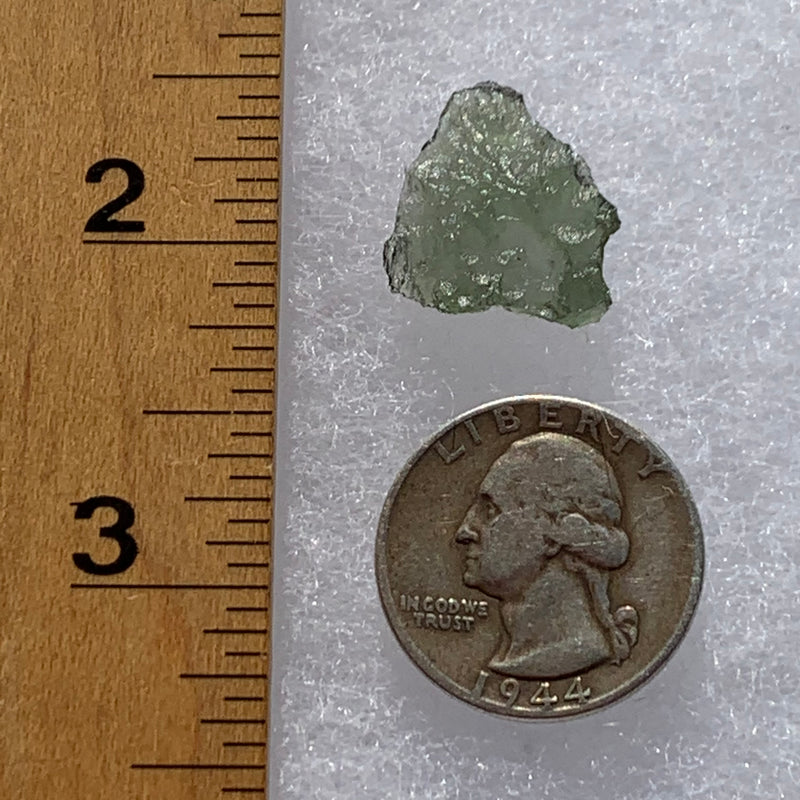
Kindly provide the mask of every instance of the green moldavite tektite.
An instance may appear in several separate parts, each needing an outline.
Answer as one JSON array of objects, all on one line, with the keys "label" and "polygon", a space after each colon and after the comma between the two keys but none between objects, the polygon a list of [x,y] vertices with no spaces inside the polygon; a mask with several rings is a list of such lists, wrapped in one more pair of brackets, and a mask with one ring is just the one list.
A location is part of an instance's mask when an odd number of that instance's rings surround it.
[{"label": "green moldavite tektite", "polygon": [[495,305],[576,327],[599,320],[612,302],[601,272],[604,245],[620,224],[616,209],[600,194],[583,159],[532,119],[519,92],[488,82],[454,93],[442,114],[437,130],[408,171],[399,203],[394,232],[384,246],[384,262],[392,290],[421,303],[449,313],[480,311]]}]

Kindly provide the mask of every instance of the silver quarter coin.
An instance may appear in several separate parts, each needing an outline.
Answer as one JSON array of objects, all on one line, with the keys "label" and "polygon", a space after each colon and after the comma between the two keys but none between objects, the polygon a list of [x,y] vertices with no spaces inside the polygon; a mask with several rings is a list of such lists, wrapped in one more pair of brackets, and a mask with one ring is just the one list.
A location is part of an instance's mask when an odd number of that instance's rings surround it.
[{"label": "silver quarter coin", "polygon": [[456,419],[412,457],[394,483],[382,511],[376,545],[376,570],[381,599],[392,629],[408,654],[430,678],[454,695],[487,711],[529,719],[548,719],[586,713],[623,697],[648,679],[664,663],[684,635],[698,601],[703,575],[703,540],[697,512],[684,481],[666,454],[643,434],[608,411],[582,401],[550,396],[525,396],[491,403]]}]

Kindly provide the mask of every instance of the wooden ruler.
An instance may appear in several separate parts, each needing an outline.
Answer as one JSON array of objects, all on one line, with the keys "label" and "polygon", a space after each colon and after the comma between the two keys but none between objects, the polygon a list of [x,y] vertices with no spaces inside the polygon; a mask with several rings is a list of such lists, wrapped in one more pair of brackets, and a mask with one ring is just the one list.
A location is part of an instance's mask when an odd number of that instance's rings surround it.
[{"label": "wooden ruler", "polygon": [[5,0],[0,6],[3,194],[0,227],[3,364],[0,391],[0,797],[10,800],[119,800],[262,797],[266,796],[270,634],[270,537],[275,374],[282,29],[281,0]]}]

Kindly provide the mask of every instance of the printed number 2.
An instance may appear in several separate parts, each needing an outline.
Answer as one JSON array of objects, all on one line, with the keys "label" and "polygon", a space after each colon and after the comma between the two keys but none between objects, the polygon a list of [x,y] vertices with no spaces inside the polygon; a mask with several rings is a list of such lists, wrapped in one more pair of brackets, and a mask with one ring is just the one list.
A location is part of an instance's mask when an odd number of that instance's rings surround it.
[{"label": "printed number 2", "polygon": [[117,496],[94,496],[76,505],[75,519],[90,519],[98,508],[110,508],[116,511],[118,518],[114,524],[100,528],[100,536],[113,539],[118,543],[120,551],[118,557],[112,562],[105,564],[97,564],[88,553],[73,553],[73,561],[77,567],[87,573],[97,575],[112,575],[122,573],[133,565],[138,553],[138,545],[128,530],[135,522],[134,508],[127,502]]},{"label": "printed number 2", "polygon": [[86,183],[100,183],[105,173],[112,169],[122,169],[128,177],[128,186],[122,194],[99,209],[90,217],[85,227],[85,232],[145,232],[145,222],[137,220],[114,220],[113,215],[139,198],[145,189],[145,177],[141,167],[127,159],[112,158],[99,161],[90,167],[86,175]]}]

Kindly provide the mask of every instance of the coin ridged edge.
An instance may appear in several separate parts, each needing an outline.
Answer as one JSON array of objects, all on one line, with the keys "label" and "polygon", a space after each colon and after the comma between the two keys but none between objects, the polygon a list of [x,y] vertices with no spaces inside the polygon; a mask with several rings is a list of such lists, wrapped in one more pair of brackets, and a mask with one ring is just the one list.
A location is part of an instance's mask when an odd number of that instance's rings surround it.
[{"label": "coin ridged edge", "polygon": [[[602,406],[575,398],[557,395],[532,394],[511,396],[488,402],[465,412],[450,421],[448,425],[430,435],[405,463],[395,479],[384,502],[379,519],[375,548],[375,568],[380,600],[390,629],[415,666],[443,690],[484,713],[533,722],[550,722],[585,716],[605,709],[643,686],[664,666],[687,633],[697,608],[703,584],[705,563],[705,546],[699,514],[687,484],[678,468],[664,450],[639,428],[620,418],[612,411]],[[682,613],[674,630],[655,658],[633,677],[608,693],[593,706],[551,711],[545,716],[533,716],[513,708],[493,710],[474,703],[469,692],[432,664],[428,669],[422,663],[428,658],[402,627],[392,623],[394,605],[389,584],[388,567],[385,556],[389,517],[398,493],[413,467],[435,443],[457,426],[479,415],[505,405],[543,402],[558,403],[591,409],[609,418],[640,437],[670,468],[688,512],[694,548],[689,592]]]}]

